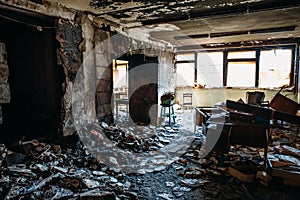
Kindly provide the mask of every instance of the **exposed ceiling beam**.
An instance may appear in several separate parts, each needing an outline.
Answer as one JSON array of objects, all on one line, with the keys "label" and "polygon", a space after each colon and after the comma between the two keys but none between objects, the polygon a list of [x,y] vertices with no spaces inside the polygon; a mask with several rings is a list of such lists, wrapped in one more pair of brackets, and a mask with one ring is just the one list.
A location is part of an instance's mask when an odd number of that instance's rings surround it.
[{"label": "exposed ceiling beam", "polygon": [[300,42],[300,38],[287,38],[289,39],[270,40],[264,41],[248,41],[229,43],[221,43],[197,45],[193,44],[192,45],[180,46],[176,47],[175,50],[176,53],[183,52],[192,52],[206,50],[221,50],[231,48],[235,48],[233,49],[240,48],[251,47],[251,48],[256,46],[259,47],[265,46],[267,47],[271,46],[296,45],[297,42]]}]

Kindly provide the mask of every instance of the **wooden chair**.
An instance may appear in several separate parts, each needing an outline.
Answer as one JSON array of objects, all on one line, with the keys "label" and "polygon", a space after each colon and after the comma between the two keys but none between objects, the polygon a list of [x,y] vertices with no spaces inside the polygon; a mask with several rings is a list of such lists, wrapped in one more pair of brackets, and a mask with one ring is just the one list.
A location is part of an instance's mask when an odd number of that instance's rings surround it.
[{"label": "wooden chair", "polygon": [[268,101],[264,101],[265,95],[265,93],[264,92],[256,91],[254,92],[248,92],[246,93],[246,97],[247,103],[253,105],[257,105],[265,107],[269,107],[269,103]]},{"label": "wooden chair", "polygon": [[184,108],[187,107],[191,108],[192,106],[192,93],[183,93],[183,97],[182,108],[184,113]]}]

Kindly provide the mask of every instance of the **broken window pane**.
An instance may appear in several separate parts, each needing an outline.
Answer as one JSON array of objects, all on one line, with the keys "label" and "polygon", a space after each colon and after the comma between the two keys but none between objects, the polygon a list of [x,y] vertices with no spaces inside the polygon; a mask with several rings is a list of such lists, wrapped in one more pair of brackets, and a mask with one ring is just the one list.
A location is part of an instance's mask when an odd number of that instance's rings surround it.
[{"label": "broken window pane", "polygon": [[223,85],[223,52],[200,52],[202,53],[198,53],[197,60],[197,83],[198,83],[206,87],[222,87]]},{"label": "broken window pane", "polygon": [[236,59],[251,58],[255,58],[256,56],[256,52],[254,51],[231,51],[233,52],[228,52],[228,59]]},{"label": "broken window pane", "polygon": [[194,71],[195,71],[194,67],[194,63],[180,63],[176,64],[176,85],[179,86],[193,86],[194,84]]},{"label": "broken window pane", "polygon": [[270,50],[265,50],[261,51],[260,59],[259,78],[259,87],[266,88],[277,87],[281,87],[284,85],[289,85],[290,83],[290,79],[292,56],[292,50],[290,49],[274,49]]},{"label": "broken window pane", "polygon": [[256,63],[254,62],[230,62],[228,63],[227,82],[227,86],[234,87],[255,87],[255,79]]}]

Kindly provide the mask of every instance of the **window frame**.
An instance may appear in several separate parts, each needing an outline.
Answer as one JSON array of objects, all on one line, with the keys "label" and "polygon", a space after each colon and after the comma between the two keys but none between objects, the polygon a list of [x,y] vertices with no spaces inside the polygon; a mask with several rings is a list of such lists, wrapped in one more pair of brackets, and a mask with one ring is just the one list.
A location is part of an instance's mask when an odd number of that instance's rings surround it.
[{"label": "window frame", "polygon": [[[222,53],[222,55],[224,56],[224,51],[220,50],[200,50],[202,51],[198,51],[196,52],[197,56],[198,56],[199,53],[204,53],[202,52],[209,53],[213,53],[215,52]],[[198,68],[198,58],[199,57],[194,57],[197,59],[196,61],[195,70],[195,75],[196,77],[195,82],[199,83],[198,82],[198,76],[197,78],[198,70],[197,72]],[[219,87],[221,86],[218,87],[214,86],[210,88],[220,88],[224,87],[224,80],[222,76],[223,81],[222,79],[223,83],[223,86]],[[223,66],[223,76],[224,74],[224,62],[222,64]],[[224,60],[224,58],[225,57],[223,57],[223,62]]]},{"label": "window frame", "polygon": [[[224,52],[223,57],[224,61],[223,66],[223,77],[224,87],[228,87],[227,85],[228,79],[227,81],[228,75],[228,63],[231,62],[254,62],[256,63],[255,72],[255,88],[258,88],[258,82],[259,74],[258,76],[259,66],[259,57],[258,52],[259,50],[251,48],[240,48],[238,49],[227,49],[222,52]],[[234,58],[228,59],[228,53],[231,52],[238,52],[240,51],[255,51],[255,58]]]},{"label": "window frame", "polygon": [[[202,50],[192,51],[188,51],[175,53],[175,55],[182,54],[191,53],[195,53],[194,60],[175,61],[175,69],[177,63],[194,63],[194,82],[197,83],[197,69],[198,61],[197,57],[198,53],[203,52],[222,52],[223,54],[223,87],[236,88],[242,88],[240,87],[233,87],[227,86],[228,64],[230,62],[244,62],[251,61],[256,63],[255,72],[255,87],[253,88],[262,89],[270,89],[269,87],[267,88],[259,87],[259,79],[260,55],[261,51],[265,50],[282,49],[289,49],[293,52],[291,52],[292,59],[291,57],[290,75],[290,79],[289,86],[297,86],[297,78],[298,64],[297,64],[299,59],[296,55],[297,48],[297,44],[282,44],[278,45],[261,46],[253,47],[248,47],[232,48]],[[236,52],[241,51],[255,51],[255,58],[232,58],[228,59],[228,53],[231,52]],[[272,88],[273,89],[276,87]]]},{"label": "window frame", "polygon": [[[194,63],[194,83],[196,83],[197,79],[197,52],[189,52],[190,54],[194,54],[194,60],[183,60],[177,61],[176,59],[175,64],[175,69],[177,69],[177,64],[187,64],[187,63],[189,64]],[[181,53],[184,54],[188,54],[186,53]],[[175,56],[176,58],[176,53]]]},{"label": "window frame", "polygon": [[[291,57],[290,75],[290,79],[289,86],[291,86],[296,85],[295,81],[296,79],[295,74],[297,66],[296,65],[296,58],[295,54],[296,48],[296,44],[294,45],[290,44],[290,45],[267,46],[261,47],[241,48],[236,48],[223,50],[224,54],[223,55],[224,63],[223,65],[224,69],[223,79],[224,83],[224,87],[227,87],[227,79],[228,67],[228,63],[231,62],[255,61],[256,65],[255,88],[261,89],[265,89],[261,87],[259,87],[259,82],[260,56],[260,52],[263,50],[284,49],[289,49],[293,52],[291,52],[292,59]],[[228,59],[228,52],[241,51],[252,51],[255,50],[256,52],[256,57],[254,58],[234,59]],[[234,87],[237,88],[239,87]]]}]

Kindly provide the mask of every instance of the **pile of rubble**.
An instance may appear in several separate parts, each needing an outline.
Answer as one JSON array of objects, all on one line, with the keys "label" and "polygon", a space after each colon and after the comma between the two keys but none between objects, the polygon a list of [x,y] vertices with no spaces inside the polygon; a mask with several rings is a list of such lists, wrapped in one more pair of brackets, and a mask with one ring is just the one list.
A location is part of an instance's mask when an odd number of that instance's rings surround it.
[{"label": "pile of rubble", "polygon": [[148,172],[160,171],[164,169],[179,158],[186,150],[194,137],[194,133],[191,131],[187,131],[177,124],[171,127],[167,126],[163,127],[147,126],[141,126],[124,128],[114,125],[109,126],[103,122],[99,124],[92,124],[79,129],[78,134],[88,151],[92,153],[95,158],[111,167],[121,168],[128,173],[144,174]]},{"label": "pile of rubble", "polygon": [[[120,168],[110,166],[98,159],[97,155],[107,156],[110,161],[113,160],[119,167],[119,155],[103,146],[109,153],[96,148],[104,144],[112,143],[114,147],[120,148],[127,152],[136,153],[151,153],[155,159],[148,165],[152,167],[143,166],[145,170],[135,171],[139,174],[144,174],[148,172],[165,170],[166,166],[174,162],[177,158],[173,160],[166,157],[159,156],[156,152],[172,143],[172,140],[177,138],[179,130],[177,126],[153,128],[142,127],[134,130],[120,128],[116,126],[109,126],[103,122],[99,126],[86,127],[80,131],[82,140],[78,140],[75,146],[67,147],[35,140],[25,141],[19,141],[19,150],[14,152],[7,149],[2,145],[0,149],[1,156],[0,160],[1,172],[0,186],[1,194],[0,199],[38,199],[42,197],[49,199],[87,199],[91,198],[116,199],[135,199],[138,195],[130,191],[131,183],[126,180],[126,176]],[[97,150],[99,154],[90,154]],[[179,135],[180,139],[185,135]],[[94,148],[90,152],[88,148]],[[164,165],[162,168],[159,163]],[[89,141],[84,143],[81,141]]]},{"label": "pile of rubble", "polygon": [[42,198],[51,199],[87,199],[95,197],[106,199],[116,199],[116,195],[131,196],[127,193],[130,183],[124,181],[124,175],[120,170],[107,167],[99,162],[85,150],[79,142],[74,149],[63,149],[58,145],[52,145],[34,140],[21,143],[22,153],[8,151],[2,144],[1,149],[1,177],[0,181],[1,199],[38,199]]},{"label": "pile of rubble", "polygon": [[265,186],[268,186],[270,181],[273,179],[280,179],[280,181],[287,185],[300,186],[299,178],[300,174],[300,134],[290,130],[285,130],[274,128],[271,131],[271,141],[268,148],[268,163],[267,168],[264,167],[263,162],[263,155],[264,153],[262,148],[247,147],[240,145],[231,146],[229,152],[225,154],[222,154],[213,152],[208,156],[202,159],[203,152],[201,152],[200,146],[196,148],[192,148],[185,153],[184,156],[187,160],[202,166],[198,168],[186,169],[183,175],[185,177],[196,177],[201,176],[204,174],[213,174],[217,176],[223,175],[227,173],[235,177],[241,181],[247,183],[258,181]]},{"label": "pile of rubble", "polygon": [[[284,195],[284,191],[273,189],[279,183],[299,186],[300,162],[300,135],[293,130],[272,129],[272,142],[269,146],[268,157],[268,169],[263,168],[263,149],[238,145],[231,146],[229,152],[224,154],[213,152],[203,158],[202,145],[205,139],[200,127],[196,133],[195,140],[184,150],[184,154],[173,159],[167,155],[160,155],[156,153],[169,146],[174,150],[181,142],[178,137],[185,137],[178,126],[153,128],[143,127],[134,130],[120,128],[116,126],[109,126],[103,123],[98,126],[86,127],[81,130],[81,139],[89,142],[83,144],[79,139],[72,147],[62,145],[52,144],[36,140],[26,141],[21,141],[19,145],[19,151],[9,151],[4,145],[0,145],[0,189],[1,193],[0,199],[42,199],[134,199],[197,199],[201,198],[212,199],[254,199],[258,196],[257,192],[264,190],[271,193],[268,197]],[[131,154],[138,154],[142,163],[136,163],[139,167],[135,174],[124,173],[124,168],[115,167],[101,161],[88,148],[92,148],[100,155],[105,156],[117,166],[121,166],[120,156],[113,150],[101,149],[99,145],[109,142]],[[252,183],[262,183],[256,185],[254,190]],[[146,152],[149,158],[144,158]],[[148,166],[144,163],[149,161]],[[163,163],[163,168],[159,165]]]},{"label": "pile of rubble", "polygon": [[[135,128],[137,129],[129,128],[128,130],[124,128],[120,128],[116,126],[109,126],[103,122],[101,125],[102,129],[108,138],[116,143],[118,147],[132,151],[136,153],[147,152],[154,150],[158,148],[162,148],[166,145],[170,143],[172,138],[178,133],[178,128],[177,124],[172,127],[160,127],[156,128],[140,127]],[[97,134],[94,130],[92,133]]]}]

